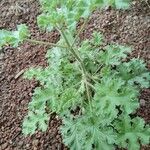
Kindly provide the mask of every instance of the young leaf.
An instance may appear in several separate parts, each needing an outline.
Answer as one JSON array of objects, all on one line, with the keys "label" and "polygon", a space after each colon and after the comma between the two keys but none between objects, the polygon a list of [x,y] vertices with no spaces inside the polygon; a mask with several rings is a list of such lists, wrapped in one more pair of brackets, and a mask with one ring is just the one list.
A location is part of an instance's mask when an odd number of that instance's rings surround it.
[{"label": "young leaf", "polygon": [[10,45],[14,47],[17,47],[19,43],[24,41],[24,40],[30,36],[28,28],[25,24],[22,24],[17,26],[17,30],[15,31],[0,30],[0,49],[2,46],[9,45]]}]

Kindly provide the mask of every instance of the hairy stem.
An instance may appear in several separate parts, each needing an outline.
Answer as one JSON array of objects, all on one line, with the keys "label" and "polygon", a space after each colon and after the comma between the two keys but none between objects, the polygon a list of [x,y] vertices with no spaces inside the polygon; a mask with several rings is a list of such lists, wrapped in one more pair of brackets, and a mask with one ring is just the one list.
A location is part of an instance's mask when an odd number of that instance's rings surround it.
[{"label": "hairy stem", "polygon": [[80,64],[81,66],[82,72],[83,70],[83,75],[85,87],[88,101],[89,101],[91,112],[92,110],[92,106],[90,100],[91,102],[91,96],[89,86],[87,83],[88,81],[87,77],[88,79],[88,74],[84,65],[83,62],[74,49],[70,44],[63,30],[59,30],[63,37],[66,42],[66,43],[68,46],[70,51]]},{"label": "hairy stem", "polygon": [[65,48],[69,48],[68,47],[61,45],[53,43],[41,41],[36,40],[32,39],[27,39],[25,40],[32,43],[36,43],[42,45],[47,45],[55,47]]},{"label": "hairy stem", "polygon": [[70,51],[80,64],[83,72],[85,76],[87,73],[85,67],[81,59],[75,51],[74,49],[70,44],[63,30],[60,30],[61,33],[63,37],[66,42],[66,43],[68,46]]}]

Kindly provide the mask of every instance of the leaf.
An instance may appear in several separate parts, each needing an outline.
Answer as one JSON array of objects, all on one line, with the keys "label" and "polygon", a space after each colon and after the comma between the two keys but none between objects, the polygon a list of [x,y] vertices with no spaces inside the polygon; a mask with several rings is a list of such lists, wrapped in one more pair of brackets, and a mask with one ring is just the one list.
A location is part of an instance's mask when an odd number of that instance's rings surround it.
[{"label": "leaf", "polygon": [[60,97],[59,106],[58,104],[59,110],[60,112],[64,112],[68,109],[70,108],[74,110],[77,106],[81,106],[82,102],[81,96],[78,91],[74,88],[68,87],[70,88],[65,89],[63,93],[62,93]]},{"label": "leaf", "polygon": [[5,30],[0,30],[0,48],[3,48],[1,47],[7,44],[7,40],[8,41],[12,40],[10,39],[11,33],[9,31]]},{"label": "leaf", "polygon": [[128,9],[130,6],[131,5],[131,1],[129,0],[115,0],[115,5],[117,9]]},{"label": "leaf", "polygon": [[141,143],[142,144],[149,144],[150,140],[150,129],[147,125],[145,128],[145,124],[144,120],[138,117],[132,119],[131,120],[129,116],[121,116],[119,121],[116,121],[114,125],[115,125],[115,128],[118,132],[118,137],[115,143],[121,147],[126,148],[129,150],[134,150],[134,149],[138,150],[140,149],[140,145],[139,140]]},{"label": "leaf", "polygon": [[132,1],[128,0],[103,0],[103,5],[104,7],[109,6],[111,6],[117,9],[128,9],[130,6],[130,2]]},{"label": "leaf", "polygon": [[52,85],[47,88],[41,89],[43,88],[36,88],[33,94],[32,100],[29,104],[29,110],[33,110],[32,111],[40,109],[41,110],[45,110],[46,106],[46,102],[49,101],[51,101],[56,93],[55,92],[54,88]]},{"label": "leaf", "polygon": [[95,31],[94,33],[93,31],[93,39],[92,37],[91,43],[96,46],[98,46],[102,44],[103,42],[103,35]]},{"label": "leaf", "polygon": [[17,30],[15,31],[0,30],[0,48],[3,47],[1,46],[10,45],[14,47],[17,47],[19,43],[23,42],[24,40],[30,36],[28,28],[25,24],[21,24],[17,26]]},{"label": "leaf", "polygon": [[54,27],[53,26],[50,21],[51,18],[49,18],[51,17],[45,14],[42,14],[37,17],[37,22],[39,27],[45,30],[45,29],[50,32],[51,31],[52,31]]},{"label": "leaf", "polygon": [[130,51],[132,50],[128,47],[126,47],[118,45],[108,45],[110,46],[106,46],[105,51],[100,51],[100,55],[99,57],[100,63],[102,63],[108,66],[109,65],[113,65],[111,66],[118,65],[121,63],[121,60],[126,58],[128,53],[132,52]]},{"label": "leaf", "polygon": [[131,85],[135,85],[137,84],[142,88],[149,88],[150,86],[150,74],[147,69],[145,64],[144,61],[134,58],[131,61],[127,62],[125,62],[119,66],[118,65],[117,71],[118,69],[118,76],[119,76],[124,80]]},{"label": "leaf", "polygon": [[82,150],[83,143],[84,139],[83,140],[84,136],[84,135],[81,134],[82,130],[81,126],[82,128],[82,126],[80,122],[80,119],[77,120],[76,118],[76,120],[72,118],[69,117],[68,119],[67,117],[63,119],[63,124],[65,124],[61,127],[61,131],[63,138],[63,142],[70,147],[71,150],[77,150],[75,149]]},{"label": "leaf", "polygon": [[48,116],[45,112],[41,110],[40,112],[40,110],[35,112],[29,111],[29,112],[25,119],[24,120],[22,130],[23,134],[26,135],[30,134],[30,135],[34,134],[36,129],[37,129],[37,127],[44,132],[45,130],[46,132],[47,127],[47,123],[46,123],[48,120]]},{"label": "leaf", "polygon": [[[17,26],[18,36],[19,41],[21,42],[25,39],[30,36],[28,28],[25,24],[21,24]],[[16,36],[16,38],[17,38],[17,37]]]},{"label": "leaf", "polygon": [[63,57],[63,54],[60,48],[56,47],[52,47],[54,48],[48,50],[46,56],[46,57],[48,60],[48,62],[51,66],[51,68],[55,69],[59,69],[58,68],[61,64],[61,60],[62,62],[61,58]]},{"label": "leaf", "polygon": [[135,111],[139,106],[137,98],[138,94],[138,93],[136,90],[136,89],[126,86],[124,81],[119,78],[113,78],[111,77],[107,78],[108,77],[101,79],[101,83],[97,83],[95,86],[96,92],[95,90],[94,101],[98,102],[96,103],[98,108],[96,108],[101,110],[101,112],[106,112],[109,116],[110,114],[110,120],[112,120],[116,118],[118,114],[118,108],[117,110],[116,106],[121,106],[122,111],[126,112],[128,114]]},{"label": "leaf", "polygon": [[74,117],[76,118],[71,117],[67,117],[63,118],[63,126],[61,127],[61,131],[63,136],[63,140],[66,145],[70,147],[71,150],[81,149],[84,150],[91,150],[94,146],[94,149],[100,149],[104,150],[106,149],[111,150],[115,149],[114,148],[112,144],[113,142],[114,144],[115,136],[111,128],[109,127],[102,128],[100,123],[104,121],[100,118],[100,115],[97,119],[94,114],[88,113],[80,117]]}]

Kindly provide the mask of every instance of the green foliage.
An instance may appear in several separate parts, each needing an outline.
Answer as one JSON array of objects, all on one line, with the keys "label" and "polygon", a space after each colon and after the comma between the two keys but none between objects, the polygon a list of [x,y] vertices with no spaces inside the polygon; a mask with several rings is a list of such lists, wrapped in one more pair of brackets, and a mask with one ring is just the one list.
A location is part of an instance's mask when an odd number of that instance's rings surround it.
[{"label": "green foliage", "polygon": [[100,54],[100,61],[102,64],[109,65],[119,65],[121,63],[121,59],[122,59],[126,58],[127,54],[127,53],[131,52],[131,48],[118,45],[108,45],[110,46],[106,46],[106,50],[105,51],[101,51]]},{"label": "green foliage", "polygon": [[115,129],[118,131],[117,136],[116,144],[124,148],[128,148],[128,150],[140,149],[140,145],[139,142],[145,144],[149,144],[150,140],[150,129],[148,125],[145,128],[145,124],[144,120],[138,117],[132,119],[128,116],[124,115],[122,115],[114,124]]},{"label": "green foliage", "polygon": [[113,119],[117,117],[118,113],[118,108],[117,110],[116,106],[120,106],[121,107],[120,109],[128,114],[135,112],[139,105],[138,103],[137,96],[138,95],[137,90],[130,86],[126,85],[124,81],[120,78],[105,77],[101,79],[101,83],[97,83],[95,86],[96,89],[94,99],[97,103],[99,110],[100,108],[102,112],[105,111],[110,115]]},{"label": "green foliage", "polygon": [[23,42],[23,40],[24,40],[30,36],[28,29],[28,27],[24,24],[19,25],[17,26],[17,30],[15,31],[0,30],[0,48],[2,48],[2,46],[9,45],[14,46],[12,47],[17,47],[19,43]]},{"label": "green foliage", "polygon": [[150,86],[150,74],[147,69],[145,65],[144,61],[137,59],[133,58],[132,60],[128,62],[124,62],[122,65],[118,66],[117,71],[118,69],[118,76],[120,76],[127,82],[132,85],[135,84],[139,85],[142,88],[149,88]]},{"label": "green foliage", "polygon": [[94,46],[98,46],[102,45],[103,41],[103,37],[104,39],[103,35],[95,31],[93,34],[93,39],[92,37],[91,44],[93,44]]},{"label": "green foliage", "polygon": [[112,6],[119,9],[125,9],[129,8],[130,4],[130,0],[66,0],[59,0],[61,1],[53,0],[40,0],[42,8],[43,13],[37,18],[38,25],[43,29],[50,31],[55,28],[60,27],[67,27],[69,30],[74,32],[76,28],[76,25],[80,18],[87,18],[90,14],[91,12],[97,8],[102,8],[108,6]]},{"label": "green foliage", "polygon": [[128,9],[130,6],[130,2],[132,1],[128,0],[104,0],[104,6],[112,5],[112,6],[117,8],[118,9]]},{"label": "green foliage", "polygon": [[[57,0],[40,0],[43,12],[37,19],[38,25],[45,30],[50,31],[55,28],[61,33],[60,39],[56,44],[48,43],[56,47],[51,47],[47,52],[46,57],[49,65],[45,68],[41,67],[31,68],[25,72],[24,77],[31,80],[32,79],[39,81],[41,87],[37,87],[33,93],[32,99],[28,107],[28,113],[23,122],[23,132],[26,136],[34,134],[36,130],[46,131],[51,114],[55,113],[62,119],[63,123],[61,127],[61,131],[64,143],[72,150],[114,150],[116,145],[119,147],[127,148],[130,150],[140,149],[140,145],[149,143],[150,128],[142,119],[136,116],[132,118],[130,116],[137,111],[135,110],[139,107],[138,96],[141,88],[150,88],[150,74],[144,62],[135,58],[127,61],[127,55],[131,52],[131,48],[115,44],[111,44],[105,47],[103,45],[103,35],[94,31],[91,39],[80,41],[78,37],[75,36],[76,30],[76,25],[80,18],[85,18],[87,19],[91,12],[97,8],[102,8],[106,6],[112,6],[119,9],[123,8],[125,9],[129,7],[129,0]],[[0,47],[9,44],[13,46],[18,46],[19,43],[29,37],[29,33],[28,28],[24,25],[19,25],[16,31],[12,31],[0,30]]]},{"label": "green foliage", "polygon": [[47,114],[44,112],[46,111],[38,110],[34,112],[30,111],[29,111],[28,115],[24,120],[23,124],[23,128],[22,132],[25,134],[23,135],[34,134],[37,128],[38,125],[38,128],[42,130],[43,132],[46,131],[47,127],[47,123],[45,122],[47,122],[49,118]]},{"label": "green foliage", "polygon": [[64,124],[61,129],[62,134],[64,138],[64,143],[69,146],[72,150],[77,150],[75,149],[82,150],[90,150],[94,148],[95,149],[100,149],[104,150],[106,149],[111,150],[115,149],[113,145],[114,141],[115,143],[116,136],[113,131],[113,128],[110,127],[106,125],[104,128],[103,123],[106,121],[104,116],[102,116],[96,115],[97,111],[95,111],[95,114],[90,112],[88,109],[87,112],[83,115],[81,117],[79,116],[74,118],[73,116],[65,117],[63,120],[63,124]]},{"label": "green foliage", "polygon": [[[83,41],[78,49],[81,54],[82,59],[87,62],[98,63],[93,72],[95,72],[100,63],[103,67],[92,76],[94,80],[90,84],[90,88],[93,96],[91,96],[91,102],[88,102],[86,96],[86,89],[83,76],[78,67],[80,67],[77,61],[73,59],[72,55],[66,51],[66,49],[56,47],[49,50],[46,56],[50,66],[43,68],[38,68],[34,69],[32,68],[25,73],[25,77],[30,78],[28,79],[34,78],[42,84],[43,88],[37,88],[34,93],[32,100],[29,104],[29,111],[31,114],[36,110],[43,110],[43,115],[49,112],[44,112],[47,107],[51,113],[56,112],[62,118],[63,122],[61,129],[64,143],[73,150],[77,149],[81,150],[102,149],[115,149],[114,144],[124,148],[134,149],[135,144],[132,143],[136,141],[136,147],[138,150],[139,145],[137,141],[142,138],[141,143],[147,144],[148,138],[146,130],[150,128],[142,126],[140,128],[139,125],[133,127],[134,120],[140,123],[140,119],[135,118],[131,119],[129,115],[136,112],[136,110],[139,106],[138,100],[140,87],[131,82],[137,76],[142,79],[137,80],[142,86],[149,83],[149,73],[143,61],[136,59],[132,59],[128,62],[124,62],[131,49],[127,47],[116,45],[107,45],[103,51],[97,47],[102,44],[103,39],[101,35],[102,34],[94,33],[92,39]],[[30,129],[30,124],[32,117],[28,116],[22,129],[28,129],[30,135],[33,133]],[[79,114],[75,116],[76,115],[71,114],[71,110],[76,111],[77,107],[79,110]],[[91,73],[91,67],[85,63],[86,70]],[[126,125],[120,118],[125,117],[128,122]],[[40,122],[35,124],[33,130],[40,126]],[[144,78],[143,74],[147,74],[147,78]],[[137,137],[133,142],[132,137]],[[140,129],[141,133],[135,133]],[[63,44],[64,40],[58,42]],[[126,131],[121,127],[125,126]],[[22,131],[26,134],[28,131]],[[127,131],[131,131],[129,135]],[[131,126],[126,127],[127,124]],[[130,74],[132,69],[132,74]]]}]

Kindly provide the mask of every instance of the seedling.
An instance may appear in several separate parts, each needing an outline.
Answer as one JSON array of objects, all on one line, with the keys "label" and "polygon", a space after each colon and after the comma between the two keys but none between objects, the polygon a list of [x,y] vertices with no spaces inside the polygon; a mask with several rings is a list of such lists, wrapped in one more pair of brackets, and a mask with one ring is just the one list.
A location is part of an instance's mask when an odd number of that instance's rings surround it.
[{"label": "seedling", "polygon": [[[111,44],[101,49],[103,41],[103,35],[99,33],[94,32],[91,38],[83,41],[80,40],[79,36],[85,26],[92,11],[99,7],[101,8],[107,5],[110,5],[117,8],[126,8],[130,5],[127,1],[119,0],[70,0],[66,1],[46,0],[40,0],[43,12],[37,19],[39,27],[45,30],[50,31],[54,29],[58,30],[61,36],[59,41],[55,44],[46,42],[29,39],[29,33],[28,28],[24,25],[19,25],[17,31],[12,31],[12,32],[4,30],[0,31],[0,45],[2,46],[9,43],[13,46],[18,46],[18,43],[25,40],[39,44],[43,44],[51,46],[46,55],[47,60],[49,65],[45,68],[41,67],[31,68],[25,72],[24,77],[28,79],[35,79],[40,82],[41,86],[36,88],[33,93],[32,100],[29,104],[28,110],[28,114],[25,118],[23,124],[23,132],[26,136],[28,135],[34,134],[37,129],[44,131],[47,131],[47,124],[52,114],[56,113],[63,122],[62,126],[60,128],[64,144],[72,150],[111,150],[115,149],[116,145],[121,148],[126,148],[129,150],[136,150],[140,149],[140,144],[149,144],[150,127],[146,125],[143,119],[134,115],[139,105],[138,99],[141,88],[150,88],[150,75],[144,61],[135,58],[125,61],[129,53],[131,53],[131,48],[115,44]],[[76,25],[80,18],[84,18],[85,21],[77,34],[76,33]]]}]

